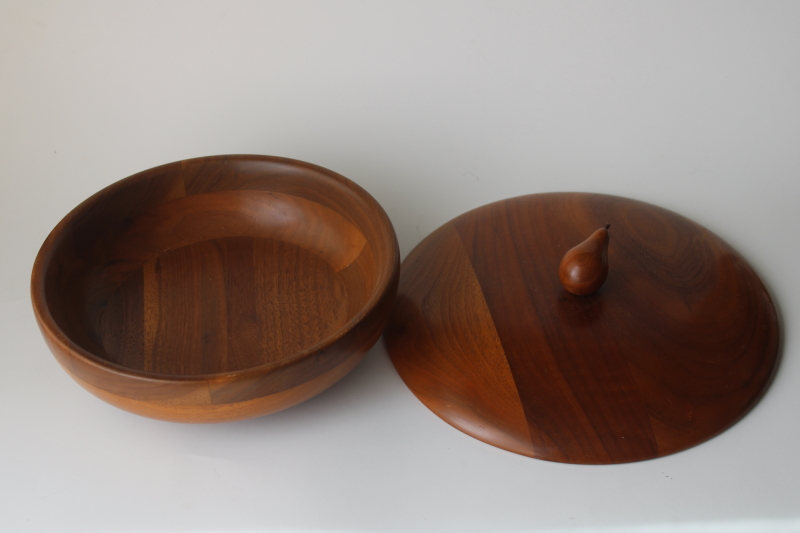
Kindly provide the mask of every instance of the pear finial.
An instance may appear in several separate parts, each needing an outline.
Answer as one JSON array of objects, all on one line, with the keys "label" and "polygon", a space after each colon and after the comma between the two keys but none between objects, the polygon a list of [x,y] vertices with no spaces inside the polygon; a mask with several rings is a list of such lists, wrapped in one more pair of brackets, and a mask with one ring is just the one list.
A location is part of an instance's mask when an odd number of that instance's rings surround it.
[{"label": "pear finial", "polygon": [[606,279],[608,271],[607,253],[608,249],[610,223],[597,230],[583,242],[572,248],[564,255],[559,267],[559,279],[566,290],[577,295],[589,295],[594,293],[602,286]]}]

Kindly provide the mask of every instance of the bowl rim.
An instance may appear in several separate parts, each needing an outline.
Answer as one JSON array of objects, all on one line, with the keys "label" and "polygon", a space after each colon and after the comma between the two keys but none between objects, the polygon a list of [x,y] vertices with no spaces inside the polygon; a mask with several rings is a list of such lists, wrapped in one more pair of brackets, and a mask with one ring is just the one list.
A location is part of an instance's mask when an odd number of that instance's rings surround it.
[{"label": "bowl rim", "polygon": [[[231,154],[192,158],[159,165],[136,173],[113,183],[96,192],[65,215],[51,231],[38,252],[33,266],[31,278],[31,297],[35,316],[47,340],[56,343],[61,350],[104,372],[110,372],[117,375],[161,382],[202,382],[210,380],[237,377],[252,377],[272,373],[320,353],[333,345],[358,326],[380,303],[398,280],[400,266],[398,241],[390,219],[381,205],[364,189],[350,179],[326,168],[300,160],[276,156],[248,154]],[[315,344],[276,361],[238,370],[216,373],[178,375],[144,371],[117,364],[100,357],[76,344],[58,325],[53,318],[45,297],[45,273],[50,264],[57,242],[75,215],[93,205],[101,196],[125,186],[130,183],[167,167],[202,161],[256,161],[282,164],[316,172],[343,185],[375,213],[381,237],[390,241],[389,252],[368,300],[351,319],[339,328]]]}]

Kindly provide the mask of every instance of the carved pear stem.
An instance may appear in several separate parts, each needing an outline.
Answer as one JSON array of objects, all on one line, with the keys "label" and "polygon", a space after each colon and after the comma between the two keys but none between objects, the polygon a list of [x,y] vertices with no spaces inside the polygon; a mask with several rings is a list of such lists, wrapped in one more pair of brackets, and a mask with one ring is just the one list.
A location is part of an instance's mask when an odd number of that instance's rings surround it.
[{"label": "carved pear stem", "polygon": [[563,257],[559,267],[559,278],[564,288],[571,293],[583,296],[595,293],[605,282],[608,272],[607,249],[608,251],[610,223],[597,230],[587,239],[569,250]]}]

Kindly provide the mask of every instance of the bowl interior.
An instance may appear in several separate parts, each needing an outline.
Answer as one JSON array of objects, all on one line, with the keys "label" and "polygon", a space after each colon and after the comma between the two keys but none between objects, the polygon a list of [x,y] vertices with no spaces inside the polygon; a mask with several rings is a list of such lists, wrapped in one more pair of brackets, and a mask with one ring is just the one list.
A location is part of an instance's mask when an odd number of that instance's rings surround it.
[{"label": "bowl interior", "polygon": [[280,361],[314,347],[350,328],[384,290],[396,253],[388,220],[374,199],[345,178],[311,165],[277,158],[230,156],[181,162],[153,169],[118,182],[81,204],[56,228],[45,246],[44,287],[46,306],[56,325],[72,342],[93,356],[140,372],[177,376],[203,375],[232,372]]}]

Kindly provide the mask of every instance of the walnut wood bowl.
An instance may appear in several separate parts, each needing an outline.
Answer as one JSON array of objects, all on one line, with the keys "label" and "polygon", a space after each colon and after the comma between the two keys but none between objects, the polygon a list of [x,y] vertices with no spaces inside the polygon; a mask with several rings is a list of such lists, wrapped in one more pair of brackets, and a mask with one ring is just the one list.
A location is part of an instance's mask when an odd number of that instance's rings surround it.
[{"label": "walnut wood bowl", "polygon": [[399,256],[396,238],[388,217],[376,201],[355,183],[322,167],[283,158],[241,155],[200,158],[165,165],[128,177],[100,191],[73,210],[53,229],[37,256],[32,273],[32,297],[35,314],[47,344],[65,370],[85,389],[117,407],[148,417],[180,422],[221,422],[261,416],[295,405],[326,389],[352,369],[378,339],[388,319],[397,288]]}]

